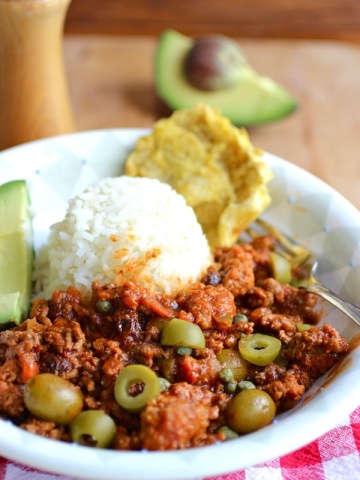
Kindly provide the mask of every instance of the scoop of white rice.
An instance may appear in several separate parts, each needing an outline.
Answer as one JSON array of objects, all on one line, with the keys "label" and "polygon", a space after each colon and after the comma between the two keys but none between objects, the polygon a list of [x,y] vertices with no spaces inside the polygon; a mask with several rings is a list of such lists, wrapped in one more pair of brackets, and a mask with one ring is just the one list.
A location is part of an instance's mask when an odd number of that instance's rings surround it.
[{"label": "scoop of white rice", "polygon": [[65,289],[71,285],[75,286],[82,294],[85,299],[90,299],[92,282],[96,280],[104,284],[110,283],[121,285],[127,280],[132,280],[156,292],[169,293],[180,289],[184,284],[198,280],[210,264],[211,256],[209,246],[193,211],[186,203],[183,197],[177,193],[168,185],[154,179],[122,176],[114,178],[107,178],[70,200],[64,220],[52,226],[47,245],[43,247],[35,261],[35,277],[37,297],[49,298],[55,289]]}]

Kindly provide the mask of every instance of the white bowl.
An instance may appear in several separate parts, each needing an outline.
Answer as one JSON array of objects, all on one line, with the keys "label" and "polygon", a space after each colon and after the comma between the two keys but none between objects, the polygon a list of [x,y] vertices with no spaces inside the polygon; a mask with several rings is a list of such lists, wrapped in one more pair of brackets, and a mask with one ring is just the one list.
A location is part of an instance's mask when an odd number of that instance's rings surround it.
[{"label": "white bowl", "polygon": [[[307,399],[291,411],[278,417],[273,424],[261,430],[238,439],[202,448],[164,452],[133,452],[93,449],[55,441],[28,433],[1,419],[0,454],[10,459],[44,470],[87,479],[116,480],[180,480],[202,478],[239,470],[284,455],[309,443],[335,426],[358,406],[360,397],[360,350],[355,347],[348,357],[342,361],[342,367],[320,379],[306,395]],[[265,158],[273,168],[274,178],[270,184],[272,203],[263,217],[310,248],[320,260],[320,273],[322,282],[347,299],[356,303],[359,299],[360,259],[360,214],[350,203],[328,186],[314,176],[286,161],[265,152]],[[86,132],[46,139],[10,149],[0,153],[0,183],[15,179],[27,179],[34,217],[35,249],[39,247],[46,239],[50,225],[61,218],[64,213],[67,199],[101,178],[121,174],[123,163],[135,140],[148,130],[128,129]],[[330,308],[326,321],[332,324],[349,340],[359,333],[359,328],[341,313]]]}]

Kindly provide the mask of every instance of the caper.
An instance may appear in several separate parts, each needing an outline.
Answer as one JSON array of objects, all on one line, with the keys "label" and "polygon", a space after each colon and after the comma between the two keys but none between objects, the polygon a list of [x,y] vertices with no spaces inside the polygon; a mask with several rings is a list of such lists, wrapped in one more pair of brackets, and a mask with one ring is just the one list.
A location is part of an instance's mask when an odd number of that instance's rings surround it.
[{"label": "caper", "polygon": [[226,416],[228,426],[236,432],[240,434],[246,434],[257,430],[271,423],[276,413],[276,407],[272,398],[264,391],[257,389],[247,389],[240,392],[231,400],[227,407]]},{"label": "caper", "polygon": [[262,334],[252,334],[242,337],[239,341],[238,345],[241,356],[246,360],[256,365],[261,366],[267,365],[276,359],[281,349],[281,341],[275,337]]},{"label": "caper", "polygon": [[234,324],[242,322],[248,322],[248,317],[246,315],[242,314],[236,314],[233,318],[233,320],[232,320]]},{"label": "caper", "polygon": [[205,338],[203,333],[201,329],[198,325],[185,320],[173,318],[166,325],[162,333],[161,340],[161,345],[168,346],[178,346],[194,348],[205,348]]},{"label": "caper", "polygon": [[237,383],[234,381],[229,381],[224,384],[224,388],[226,393],[231,394],[235,393],[237,389]]},{"label": "caper", "polygon": [[67,425],[80,413],[83,407],[83,400],[80,390],[70,382],[56,375],[48,373],[42,373],[31,378],[24,384],[24,402],[27,409],[36,417],[45,420],[49,420],[61,425]]},{"label": "caper", "polygon": [[158,378],[159,383],[160,387],[160,391],[164,391],[168,389],[171,385],[171,383],[165,378],[159,377],[161,378]]},{"label": "caper", "polygon": [[179,355],[183,356],[187,355],[191,355],[192,353],[192,348],[188,347],[186,347],[180,346],[182,347],[177,347],[176,352]]},{"label": "caper", "polygon": [[102,313],[109,313],[111,312],[113,307],[111,302],[106,300],[98,300],[95,305],[95,308],[97,312]]},{"label": "caper", "polygon": [[[157,375],[149,368],[143,365],[128,365],[120,372],[115,382],[114,391],[115,398],[119,405],[125,409],[132,412],[137,412],[145,408],[147,402],[152,399],[157,398],[160,393],[160,384]],[[137,384],[141,385],[141,391],[133,396],[131,393],[131,388]]]},{"label": "caper", "polygon": [[111,417],[102,411],[98,410],[89,410],[81,412],[70,424],[70,430],[73,441],[82,445],[100,448],[105,448],[110,445],[114,437],[116,430],[115,424]]},{"label": "caper", "polygon": [[232,370],[229,368],[223,368],[219,373],[219,377],[222,382],[231,382],[234,378],[234,376]]},{"label": "caper", "polygon": [[238,389],[241,390],[251,389],[255,389],[257,387],[250,381],[243,380],[238,383]]}]

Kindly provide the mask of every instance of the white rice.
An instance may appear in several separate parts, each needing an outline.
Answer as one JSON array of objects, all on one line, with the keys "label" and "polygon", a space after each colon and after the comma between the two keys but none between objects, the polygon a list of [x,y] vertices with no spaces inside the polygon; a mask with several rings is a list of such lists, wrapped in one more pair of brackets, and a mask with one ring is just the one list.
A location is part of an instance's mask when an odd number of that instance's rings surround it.
[{"label": "white rice", "polygon": [[92,282],[96,280],[103,284],[122,284],[127,280],[132,280],[156,292],[169,293],[179,289],[185,284],[198,280],[210,264],[211,258],[209,246],[192,208],[186,205],[185,199],[168,185],[154,179],[123,176],[114,178],[107,178],[70,200],[64,220],[52,226],[48,242],[41,250],[35,261],[35,271],[36,297],[49,298],[54,290],[65,289],[71,285],[75,286],[86,300],[90,298]]}]

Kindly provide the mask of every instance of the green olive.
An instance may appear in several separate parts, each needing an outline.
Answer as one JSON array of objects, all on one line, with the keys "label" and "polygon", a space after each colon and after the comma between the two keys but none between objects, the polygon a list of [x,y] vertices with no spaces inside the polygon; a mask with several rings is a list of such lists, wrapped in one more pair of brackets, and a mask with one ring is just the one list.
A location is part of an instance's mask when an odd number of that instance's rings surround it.
[{"label": "green olive", "polygon": [[185,320],[174,318],[167,323],[162,333],[161,341],[161,345],[168,346],[182,346],[194,348],[205,348],[205,338],[203,333],[201,329],[198,325]]},{"label": "green olive", "polygon": [[237,433],[244,434],[255,431],[271,423],[275,416],[276,412],[276,407],[272,398],[264,391],[257,389],[248,389],[240,392],[231,400],[227,408],[226,415],[228,426]]},{"label": "green olive", "polygon": [[238,382],[246,376],[247,372],[247,363],[245,359],[240,355],[239,351],[231,349],[224,349],[217,355],[217,359],[222,365],[223,369],[226,368],[230,369],[232,372],[233,378]]},{"label": "green olive", "polygon": [[155,327],[159,329],[162,332],[169,320],[168,318],[158,317],[153,317],[152,319],[151,317],[147,323],[147,327]]},{"label": "green olive", "polygon": [[218,432],[220,432],[224,434],[225,440],[230,440],[236,438],[238,438],[238,434],[234,431],[230,429],[230,428],[226,426],[223,426],[218,429]]},{"label": "green olive", "polygon": [[116,427],[114,422],[110,416],[100,410],[88,410],[80,413],[70,424],[70,430],[73,441],[82,445],[100,448],[105,448],[110,445],[114,437],[116,431]]},{"label": "green olive", "polygon": [[298,323],[297,322],[296,327],[298,332],[301,333],[302,333],[308,330],[312,327],[310,324]]},{"label": "green olive", "polygon": [[[143,365],[128,365],[120,372],[116,380],[114,388],[115,399],[121,407],[131,412],[138,412],[145,408],[147,402],[150,400],[158,397],[160,393],[160,384],[157,375],[149,368]],[[131,388],[137,385],[141,386],[141,390],[138,394],[131,395]]]},{"label": "green olive", "polygon": [[83,400],[80,390],[75,386],[66,380],[56,375],[48,373],[42,373],[31,378],[24,384],[24,402],[27,409],[36,417],[45,420],[49,420],[61,425],[67,425],[80,413],[83,407]]},{"label": "green olive", "polygon": [[281,284],[289,284],[292,278],[291,269],[291,264],[286,258],[279,254],[274,252],[270,252],[270,265],[272,272],[273,277]]},{"label": "green olive", "polygon": [[175,382],[174,374],[176,370],[176,362],[174,358],[158,358],[157,360],[157,364],[159,365],[161,373],[164,378],[171,383]]},{"label": "green olive", "polygon": [[275,360],[281,349],[281,341],[275,337],[262,334],[253,334],[242,337],[239,341],[238,345],[241,356],[246,360],[258,366],[265,366]]}]

